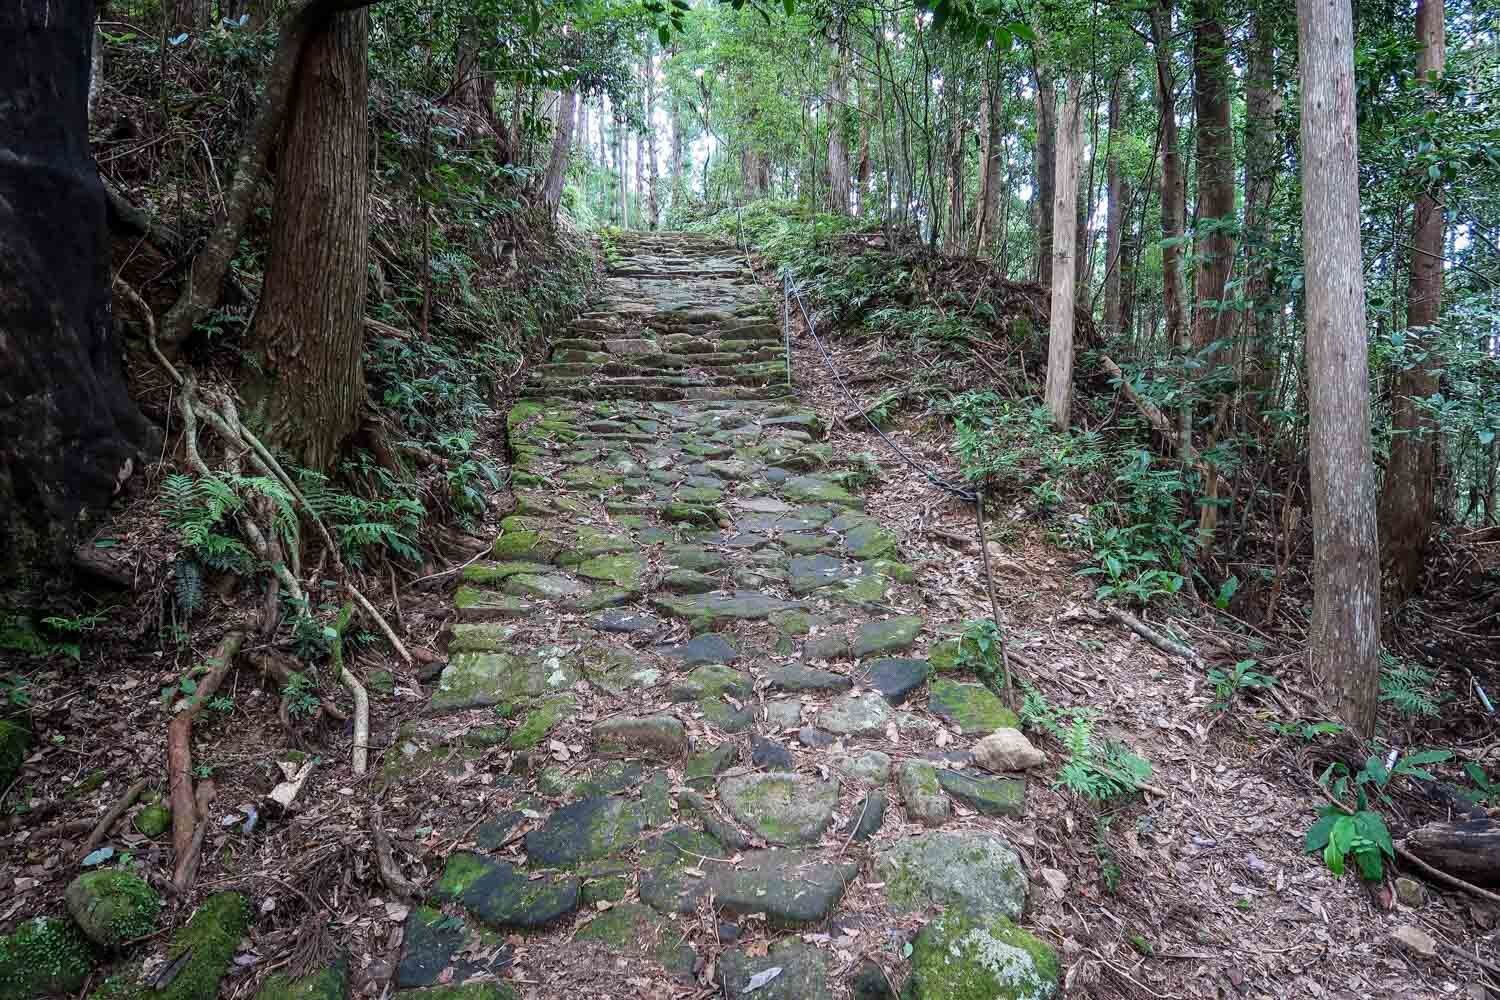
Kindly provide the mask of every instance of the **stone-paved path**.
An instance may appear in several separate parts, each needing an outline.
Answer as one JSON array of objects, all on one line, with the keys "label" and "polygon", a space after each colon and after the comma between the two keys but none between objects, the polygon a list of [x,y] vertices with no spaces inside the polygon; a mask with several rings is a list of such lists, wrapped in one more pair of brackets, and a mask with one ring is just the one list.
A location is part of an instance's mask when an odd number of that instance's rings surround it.
[{"label": "stone-paved path", "polygon": [[[465,996],[594,997],[749,995],[762,1000],[892,996],[904,986],[915,999],[1049,996],[1058,971],[1050,947],[1010,923],[1023,918],[1029,880],[1000,823],[1025,811],[1025,779],[976,767],[974,742],[1015,721],[994,695],[958,670],[957,642],[925,631],[917,571],[901,561],[898,534],[861,510],[860,469],[822,443],[822,420],[789,397],[776,309],[732,247],[703,237],[628,235],[610,249],[610,273],[595,309],[576,320],[508,417],[517,504],[489,560],[469,566],[457,595],[447,661],[422,722],[404,727],[382,770],[388,798],[419,808],[427,788],[486,776],[470,826],[445,858],[428,906],[411,911],[396,985],[403,990],[480,978]],[[993,767],[1006,767],[1004,738],[977,755]]]}]

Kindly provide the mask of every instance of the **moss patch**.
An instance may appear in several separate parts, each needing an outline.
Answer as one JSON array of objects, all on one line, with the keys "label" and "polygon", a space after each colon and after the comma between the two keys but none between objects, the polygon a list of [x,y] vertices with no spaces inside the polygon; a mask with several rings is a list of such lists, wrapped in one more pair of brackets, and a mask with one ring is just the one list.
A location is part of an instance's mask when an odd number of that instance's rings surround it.
[{"label": "moss patch", "polygon": [[110,977],[94,995],[95,1000],[214,1000],[218,991],[218,985],[235,950],[249,923],[249,909],[242,894],[229,892],[212,896],[173,937],[168,947],[167,958],[170,963],[186,955],[185,963],[166,989],[154,990],[140,982],[138,965]]},{"label": "moss patch", "polygon": [[984,920],[952,910],[926,926],[915,940],[912,957],[912,978],[904,995],[914,1000],[1045,1000],[1058,994],[1059,965],[1052,947],[1000,916]]},{"label": "moss patch", "polygon": [[85,873],[74,879],[66,889],[65,900],[69,911],[85,935],[99,945],[110,948],[117,947],[125,942],[151,933],[162,904],[158,895],[139,877],[123,871],[102,870]]},{"label": "moss patch", "polygon": [[0,1000],[24,1000],[44,994],[74,994],[81,988],[90,971],[92,955],[89,943],[70,921],[52,918],[36,918],[20,924],[12,934],[0,937]]},{"label": "moss patch", "polygon": [[341,1000],[348,994],[347,971],[347,960],[341,956],[337,961],[328,967],[303,977],[295,979],[279,973],[270,977],[256,995],[256,1000]]}]

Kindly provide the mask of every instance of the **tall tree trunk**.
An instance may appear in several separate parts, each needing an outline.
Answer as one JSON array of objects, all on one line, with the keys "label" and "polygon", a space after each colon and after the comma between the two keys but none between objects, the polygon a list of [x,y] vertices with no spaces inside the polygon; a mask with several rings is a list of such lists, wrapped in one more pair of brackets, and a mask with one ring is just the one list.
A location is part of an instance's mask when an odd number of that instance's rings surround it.
[{"label": "tall tree trunk", "polygon": [[1069,81],[1061,116],[1057,123],[1056,176],[1053,216],[1053,254],[1046,402],[1053,423],[1058,429],[1067,430],[1071,402],[1075,301],[1075,268],[1077,213],[1081,119],[1082,81],[1076,77]]},{"label": "tall tree trunk", "polygon": [[645,147],[646,141],[644,135],[637,133],[635,137],[634,164],[634,182],[637,199],[637,219],[643,229],[649,230],[652,226],[652,221],[649,215],[649,204],[645,180]]},{"label": "tall tree trunk", "polygon": [[847,81],[849,69],[849,54],[843,40],[836,41],[836,51],[829,78],[828,121],[829,137],[828,141],[829,203],[832,212],[839,215],[848,215],[850,211],[850,166],[844,126],[846,121]]},{"label": "tall tree trunk", "polygon": [[577,116],[577,94],[573,89],[559,93],[555,119],[552,145],[542,187],[543,202],[549,211],[555,214],[560,203],[571,152],[574,144],[573,140]]},{"label": "tall tree trunk", "polygon": [[655,122],[656,74],[654,50],[648,39],[646,55],[646,84],[644,98],[644,107],[647,131],[644,137],[644,146],[646,169],[646,193],[648,224],[647,228],[654,231],[660,225],[659,174],[657,159],[656,130]]},{"label": "tall tree trunk", "polygon": [[[1194,79],[1197,157],[1197,253],[1196,298],[1192,336],[1199,371],[1213,378],[1223,351],[1211,347],[1227,336],[1225,290],[1235,253],[1229,227],[1234,223],[1236,200],[1227,42],[1220,17],[1222,0],[1194,0]],[[1211,544],[1217,520],[1217,478],[1211,460],[1205,459],[1207,478],[1204,487],[1209,502],[1202,504],[1200,518],[1200,546],[1206,550]],[[1213,413],[1219,412],[1221,394],[1215,393],[1207,400]],[[1216,428],[1209,426],[1209,444],[1211,448]]]},{"label": "tall tree trunk", "polygon": [[[1435,519],[1436,474],[1439,440],[1434,423],[1417,403],[1439,391],[1435,354],[1426,351],[1436,330],[1442,298],[1445,217],[1440,188],[1422,192],[1414,203],[1409,282],[1407,292],[1407,342],[1417,347],[1407,367],[1397,373],[1392,392],[1392,442],[1380,499],[1379,519],[1387,597],[1397,605],[1417,590],[1425,560],[1427,544]],[[1418,78],[1432,87],[1445,70],[1444,0],[1418,0],[1416,27],[1419,44]]]},{"label": "tall tree trunk", "polygon": [[1359,737],[1374,736],[1378,692],[1380,636],[1380,589],[1370,417],[1363,262],[1361,248],[1352,15],[1349,0],[1298,0],[1299,63],[1301,68],[1302,234],[1304,249],[1309,445],[1314,537],[1314,610],[1308,638],[1311,671],[1332,697],[1343,722]]},{"label": "tall tree trunk", "polygon": [[[855,88],[859,94],[859,124],[857,162],[855,173],[857,192],[857,210],[864,214],[871,197],[872,164],[871,145],[871,110],[867,105],[869,98],[868,86]],[[857,75],[856,81],[863,79]]]},{"label": "tall tree trunk", "polygon": [[947,171],[949,190],[947,215],[946,246],[955,251],[964,244],[966,224],[963,213],[965,203],[964,152],[965,129],[957,94],[950,98],[951,113]]},{"label": "tall tree trunk", "polygon": [[1274,78],[1275,40],[1271,17],[1259,9],[1252,13],[1251,37],[1246,81],[1245,174],[1246,301],[1250,304],[1245,313],[1245,389],[1247,414],[1255,427],[1261,428],[1260,416],[1274,385],[1277,360],[1273,352],[1274,306],[1270,301],[1271,271],[1270,248],[1271,224],[1270,204],[1275,176],[1275,120],[1279,105]]},{"label": "tall tree trunk", "polygon": [[1056,95],[1050,70],[1038,67],[1035,71],[1036,95],[1036,123],[1034,203],[1037,207],[1035,233],[1035,250],[1038,282],[1044,288],[1050,288],[1052,281],[1053,233],[1053,213],[1056,166]]},{"label": "tall tree trunk", "polygon": [[[1191,347],[1183,302],[1181,244],[1185,221],[1185,183],[1179,143],[1175,104],[1175,86],[1172,73],[1171,28],[1173,0],[1162,0],[1151,12],[1151,27],[1156,66],[1156,88],[1160,113],[1160,141],[1162,165],[1161,204],[1163,299],[1168,345],[1179,353],[1183,366],[1184,384],[1188,379],[1188,356]],[[1179,451],[1191,452],[1191,404],[1185,403],[1179,412]]]},{"label": "tall tree trunk", "polygon": [[1124,183],[1120,162],[1120,142],[1125,132],[1123,127],[1121,92],[1127,81],[1129,70],[1124,68],[1114,79],[1109,99],[1106,170],[1106,186],[1107,208],[1103,323],[1105,336],[1115,336],[1120,332],[1120,311],[1122,227],[1124,212]]},{"label": "tall tree trunk", "polygon": [[89,150],[87,110],[94,11],[92,0],[0,4],[0,92],[7,96],[0,104],[0,583],[12,583],[31,565],[61,565],[80,529],[96,521],[124,480],[152,454],[153,431],[128,395],[111,318],[110,255],[106,229],[105,194]]},{"label": "tall tree trunk", "polygon": [[980,179],[980,187],[976,202],[975,250],[982,253],[989,244],[995,228],[1002,183],[1001,173],[1002,163],[1001,154],[1003,115],[1002,95],[998,79],[989,79],[981,113],[983,121],[984,143]]},{"label": "tall tree trunk", "polygon": [[306,43],[281,141],[268,260],[262,294],[248,342],[258,373],[246,387],[247,400],[268,444],[285,449],[299,465],[318,471],[330,469],[345,438],[356,429],[365,397],[362,363],[363,317],[366,293],[368,148],[367,95],[368,13],[361,10],[336,15]]}]

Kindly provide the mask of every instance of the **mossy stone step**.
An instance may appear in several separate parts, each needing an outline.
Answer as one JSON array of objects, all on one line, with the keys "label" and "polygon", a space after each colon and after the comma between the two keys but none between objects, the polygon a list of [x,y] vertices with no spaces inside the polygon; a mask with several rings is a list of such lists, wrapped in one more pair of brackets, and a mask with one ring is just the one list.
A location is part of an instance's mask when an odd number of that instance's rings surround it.
[{"label": "mossy stone step", "polygon": [[434,898],[457,903],[487,925],[498,930],[542,928],[575,911],[579,903],[579,881],[575,878],[533,877],[510,864],[469,853],[456,853],[450,856],[439,880],[433,890]]},{"label": "mossy stone step", "polygon": [[581,800],[553,812],[541,827],[526,834],[525,845],[527,855],[531,862],[546,867],[572,867],[582,862],[603,859],[627,849],[636,843],[645,825],[640,807],[634,802],[615,797],[599,796]]}]

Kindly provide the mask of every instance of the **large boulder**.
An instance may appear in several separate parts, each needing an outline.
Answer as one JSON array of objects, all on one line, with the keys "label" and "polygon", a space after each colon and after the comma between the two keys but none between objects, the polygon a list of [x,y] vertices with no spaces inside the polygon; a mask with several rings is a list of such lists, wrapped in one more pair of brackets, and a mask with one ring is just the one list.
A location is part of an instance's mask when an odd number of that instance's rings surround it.
[{"label": "large boulder", "polygon": [[924,927],[915,940],[911,957],[912,975],[902,995],[905,1000],[1046,1000],[1058,994],[1059,964],[1053,948],[1002,916],[980,917],[959,911],[949,911]]},{"label": "large boulder", "polygon": [[150,934],[155,928],[155,921],[162,905],[160,898],[143,879],[127,872],[111,870],[86,872],[73,880],[65,891],[65,901],[69,912],[85,935],[97,944],[107,948],[116,948],[128,941]]}]

